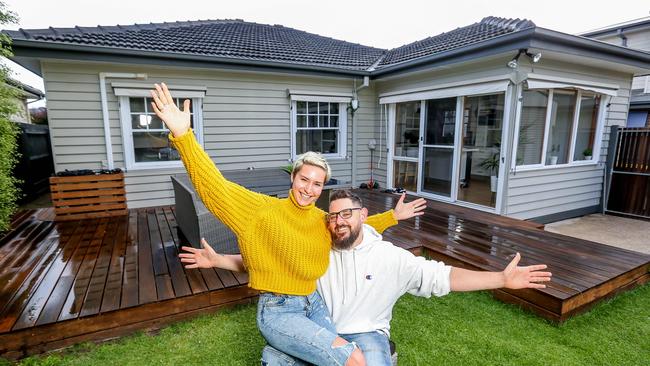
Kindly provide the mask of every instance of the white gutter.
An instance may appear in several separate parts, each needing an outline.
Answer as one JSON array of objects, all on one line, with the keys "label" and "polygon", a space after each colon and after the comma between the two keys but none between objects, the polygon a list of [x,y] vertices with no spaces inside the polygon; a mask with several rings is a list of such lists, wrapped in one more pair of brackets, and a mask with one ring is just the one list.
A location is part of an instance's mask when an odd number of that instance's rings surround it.
[{"label": "white gutter", "polygon": [[[352,113],[352,119],[351,123],[352,133],[352,187],[357,189],[357,178],[356,180],[357,164],[357,130],[354,125],[354,115],[355,111],[353,108]],[[358,100],[358,91],[365,88],[369,86],[369,76],[364,76],[363,80],[363,84],[356,88],[356,79],[355,82],[355,88],[353,94],[353,100]]]},{"label": "white gutter", "polygon": [[142,80],[147,79],[147,74],[141,73],[111,73],[99,72],[100,96],[104,131],[105,137],[105,143],[107,159],[107,168],[113,170],[114,166],[113,154],[111,137],[109,115],[107,103],[107,95],[105,83],[106,78],[136,79]]}]

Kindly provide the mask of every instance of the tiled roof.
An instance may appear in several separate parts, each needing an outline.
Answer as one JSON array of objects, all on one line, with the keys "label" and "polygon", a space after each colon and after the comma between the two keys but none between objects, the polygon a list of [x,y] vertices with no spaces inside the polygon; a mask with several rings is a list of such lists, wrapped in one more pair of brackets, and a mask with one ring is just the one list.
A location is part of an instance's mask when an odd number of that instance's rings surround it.
[{"label": "tiled roof", "polygon": [[395,64],[451,50],[522,30],[528,28],[535,27],[534,22],[527,20],[511,19],[492,17],[486,17],[479,22],[473,24],[415,42],[390,50],[380,62],[378,68]]},{"label": "tiled roof", "polygon": [[215,20],[109,26],[41,29],[6,31],[14,40],[30,40],[72,45],[91,46],[170,53],[177,54],[275,62],[289,64],[322,66],[348,70],[359,70],[378,69],[480,42],[535,26],[533,22],[526,20],[487,17],[477,23],[390,50],[386,50],[338,40],[278,25],[267,25],[247,22],[240,20]]},{"label": "tiled roof", "polygon": [[12,31],[7,32],[14,40],[22,39],[91,46],[97,46],[183,54],[281,62],[286,63],[319,65],[358,70],[363,70],[369,67],[385,50],[333,39],[278,25],[268,25],[246,22],[239,20],[210,20],[123,26],[109,26],[41,29]]}]

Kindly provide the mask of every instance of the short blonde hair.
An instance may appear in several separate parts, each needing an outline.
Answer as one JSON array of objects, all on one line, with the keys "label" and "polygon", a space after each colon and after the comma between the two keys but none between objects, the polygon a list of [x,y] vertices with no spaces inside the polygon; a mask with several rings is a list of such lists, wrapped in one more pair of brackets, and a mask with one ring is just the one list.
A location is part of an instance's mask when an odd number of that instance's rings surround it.
[{"label": "short blonde hair", "polygon": [[293,178],[297,174],[304,165],[310,165],[322,168],[326,173],[326,175],[324,183],[328,182],[331,176],[331,169],[328,163],[324,157],[320,153],[309,151],[302,154],[297,157],[293,164],[292,173]]}]

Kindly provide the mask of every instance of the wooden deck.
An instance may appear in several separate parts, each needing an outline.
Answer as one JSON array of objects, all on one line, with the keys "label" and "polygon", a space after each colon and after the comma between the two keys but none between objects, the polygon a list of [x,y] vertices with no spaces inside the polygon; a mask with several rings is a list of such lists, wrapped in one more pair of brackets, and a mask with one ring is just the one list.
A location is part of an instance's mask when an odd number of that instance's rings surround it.
[{"label": "wooden deck", "polygon": [[[553,274],[552,282],[543,290],[495,290],[492,294],[503,301],[519,305],[555,322],[562,322],[572,316],[586,311],[602,300],[647,282],[650,278],[650,255],[544,231],[535,223],[518,220],[444,203],[430,201],[425,215],[414,220],[408,220],[385,232],[383,237],[394,244],[452,265],[469,269],[494,271],[503,270],[517,251],[523,256],[520,265],[546,263]],[[399,196],[358,190],[371,213],[381,212],[394,206]]]},{"label": "wooden deck", "polygon": [[248,275],[221,270],[185,270],[178,259],[177,246],[179,242],[173,207],[157,207],[129,211],[129,215],[79,221],[53,222],[53,209],[30,210],[17,214],[12,223],[13,229],[0,240],[0,356],[13,359],[27,355],[65,347],[84,341],[105,340],[125,335],[138,330],[154,330],[169,323],[213,311],[221,306],[250,302],[258,294],[247,287]]},{"label": "wooden deck", "polygon": [[[127,216],[55,223],[52,209],[25,211],[16,215],[10,232],[0,239],[0,357],[13,358],[65,347],[79,342],[112,339],[140,330],[151,330],[232,304],[251,302],[258,294],[246,286],[248,276],[221,270],[185,270],[177,258],[179,241],[173,206],[130,210]],[[384,234],[387,240],[419,254],[424,254],[452,265],[481,270],[501,270],[516,251],[522,254],[522,264],[547,263],[554,276],[551,284],[545,290],[493,291],[497,298],[520,305],[552,320],[560,322],[593,306],[596,302],[649,280],[650,256],[543,231],[539,225],[438,202],[429,202],[425,216],[401,223]],[[372,213],[392,208],[399,196],[358,190]]]}]

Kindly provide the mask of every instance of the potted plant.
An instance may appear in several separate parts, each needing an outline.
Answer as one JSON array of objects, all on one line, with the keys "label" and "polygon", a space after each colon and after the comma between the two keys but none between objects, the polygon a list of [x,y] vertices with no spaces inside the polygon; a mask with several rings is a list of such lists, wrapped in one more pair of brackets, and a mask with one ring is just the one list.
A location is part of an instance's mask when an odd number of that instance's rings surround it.
[{"label": "potted plant", "polygon": [[593,155],[592,154],[592,148],[590,147],[588,147],[584,149],[582,153],[583,155],[585,160],[591,160]]},{"label": "potted plant", "polygon": [[550,155],[549,159],[550,165],[556,165],[558,161],[558,155],[560,148],[559,150],[559,145],[555,145],[554,143],[551,148]]},{"label": "potted plant", "polygon": [[498,153],[494,153],[491,157],[485,159],[480,163],[480,167],[487,170],[491,172],[491,178],[490,182],[491,192],[497,192],[498,177],[498,173],[500,162],[500,158]]}]

